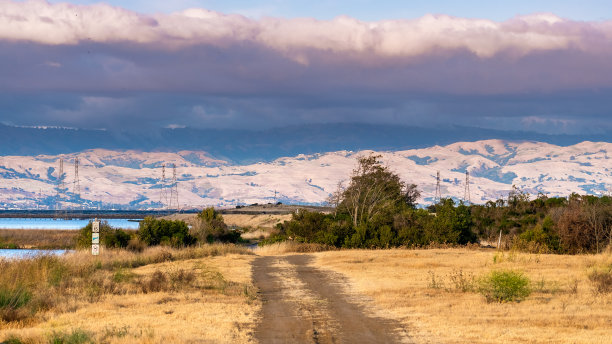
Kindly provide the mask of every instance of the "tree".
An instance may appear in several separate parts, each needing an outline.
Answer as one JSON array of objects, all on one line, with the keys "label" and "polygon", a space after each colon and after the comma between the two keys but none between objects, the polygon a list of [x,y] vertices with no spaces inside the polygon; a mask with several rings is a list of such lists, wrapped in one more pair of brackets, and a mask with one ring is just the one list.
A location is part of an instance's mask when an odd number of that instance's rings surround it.
[{"label": "tree", "polygon": [[358,160],[358,167],[354,170],[349,184],[342,194],[342,200],[339,206],[350,215],[355,228],[361,225],[367,224],[372,218],[384,212],[392,213],[402,201],[402,193],[403,185],[398,175],[393,173],[379,161],[381,155],[369,155]]},{"label": "tree", "polygon": [[334,217],[338,216],[337,215],[338,208],[342,200],[342,196],[345,190],[342,181],[337,184],[336,192],[335,190],[332,194],[330,194],[327,200],[327,204],[333,207],[334,207]]},{"label": "tree", "polygon": [[193,235],[200,241],[205,241],[210,242],[219,241],[236,243],[240,238],[240,232],[236,230],[229,230],[227,225],[225,223],[222,215],[212,207],[207,207],[198,214],[196,218],[196,223],[192,230]]},{"label": "tree", "polygon": [[416,184],[408,184],[404,192],[404,200],[408,207],[413,208],[411,209],[416,209],[418,199],[421,197],[421,193],[418,189]]},{"label": "tree", "polygon": [[451,243],[456,243],[463,244],[472,243],[477,241],[476,235],[472,231],[472,221],[469,208],[461,202],[457,207],[452,199],[448,198],[440,201],[436,206],[436,216],[428,225],[426,233],[428,242]]}]

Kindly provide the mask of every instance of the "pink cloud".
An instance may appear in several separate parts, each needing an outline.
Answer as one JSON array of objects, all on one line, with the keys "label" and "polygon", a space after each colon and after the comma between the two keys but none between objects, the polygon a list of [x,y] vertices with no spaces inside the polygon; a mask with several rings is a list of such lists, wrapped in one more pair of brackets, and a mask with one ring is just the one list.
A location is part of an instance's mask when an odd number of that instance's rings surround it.
[{"label": "pink cloud", "polygon": [[304,18],[293,19],[271,18],[255,20],[239,15],[228,15],[203,9],[191,9],[171,14],[145,15],[104,4],[83,6],[67,4],[50,4],[44,1],[28,1],[24,2],[2,1],[0,5],[0,39],[8,41],[25,41],[51,45],[73,45],[88,41],[103,43],[125,42],[151,45],[164,50],[201,45],[228,45],[245,42],[276,51],[303,64],[308,63],[309,54],[340,54],[360,59],[401,58],[416,58],[436,53],[466,51],[486,60],[503,52],[520,57],[537,52],[576,49],[589,52],[596,52],[606,48],[612,39],[612,22],[579,22],[563,19],[551,14],[540,14],[518,17],[504,22],[476,19],[468,19],[439,15],[427,15],[418,19],[365,22],[343,16],[327,21]]}]

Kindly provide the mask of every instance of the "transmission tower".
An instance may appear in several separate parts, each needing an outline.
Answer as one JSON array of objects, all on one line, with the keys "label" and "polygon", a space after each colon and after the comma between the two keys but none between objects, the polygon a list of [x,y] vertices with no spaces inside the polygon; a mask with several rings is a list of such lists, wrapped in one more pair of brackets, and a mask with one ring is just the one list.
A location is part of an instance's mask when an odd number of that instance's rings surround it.
[{"label": "transmission tower", "polygon": [[160,191],[160,203],[162,204],[162,208],[165,206],[163,205],[168,203],[166,186],[165,171],[165,164],[163,164],[162,167],[162,177],[160,183],[161,184]]},{"label": "transmission tower", "polygon": [[466,173],[465,189],[464,198],[464,202],[467,204],[471,203],[470,186],[469,172],[466,169],[465,175]]},{"label": "transmission tower", "polygon": [[[172,183],[170,189],[170,198],[168,206],[168,209],[174,209],[179,210],[178,190],[178,186],[176,169],[176,165],[174,163],[173,165],[173,170]],[[173,208],[174,203],[176,206],[176,208]]]},{"label": "transmission tower", "polygon": [[79,158],[75,156],[74,165],[74,172],[73,191],[74,197],[77,202],[78,202],[80,198],[80,194],[81,188],[80,190],[79,170]]},{"label": "transmission tower", "polygon": [[436,182],[436,188],[434,202],[436,204],[440,202],[441,201],[441,197],[440,180],[440,171],[437,171]]},{"label": "transmission tower", "polygon": [[64,162],[63,158],[60,158],[59,162],[59,166],[57,184],[56,206],[56,210],[61,210],[61,201],[65,190],[64,175]]}]

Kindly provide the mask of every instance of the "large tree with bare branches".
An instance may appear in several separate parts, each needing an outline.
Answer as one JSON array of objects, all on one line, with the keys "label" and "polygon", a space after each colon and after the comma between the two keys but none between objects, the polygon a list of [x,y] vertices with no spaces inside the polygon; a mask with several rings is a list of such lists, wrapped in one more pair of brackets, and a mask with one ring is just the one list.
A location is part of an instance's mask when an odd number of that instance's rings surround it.
[{"label": "large tree with bare branches", "polygon": [[404,185],[401,181],[398,175],[392,172],[380,162],[381,155],[369,155],[358,160],[358,164],[351,177],[349,184],[342,193],[342,200],[339,205],[342,210],[349,214],[355,227],[366,224],[379,214],[390,213],[398,207],[403,200],[402,190]]}]

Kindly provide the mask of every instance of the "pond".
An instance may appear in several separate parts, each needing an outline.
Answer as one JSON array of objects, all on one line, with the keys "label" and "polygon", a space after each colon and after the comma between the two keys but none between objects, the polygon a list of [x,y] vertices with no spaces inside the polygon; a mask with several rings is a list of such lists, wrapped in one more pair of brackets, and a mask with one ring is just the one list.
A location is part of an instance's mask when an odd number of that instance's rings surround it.
[{"label": "pond", "polygon": [[25,249],[0,249],[0,259],[4,258],[11,259],[20,259],[38,256],[39,255],[61,255],[72,251],[70,250],[47,250]]},{"label": "pond", "polygon": [[[65,219],[43,218],[0,218],[0,229],[46,229],[77,230],[87,225],[92,219]],[[125,219],[99,219],[102,221],[108,221],[110,227],[126,229],[138,229],[139,221],[141,220]]]}]

